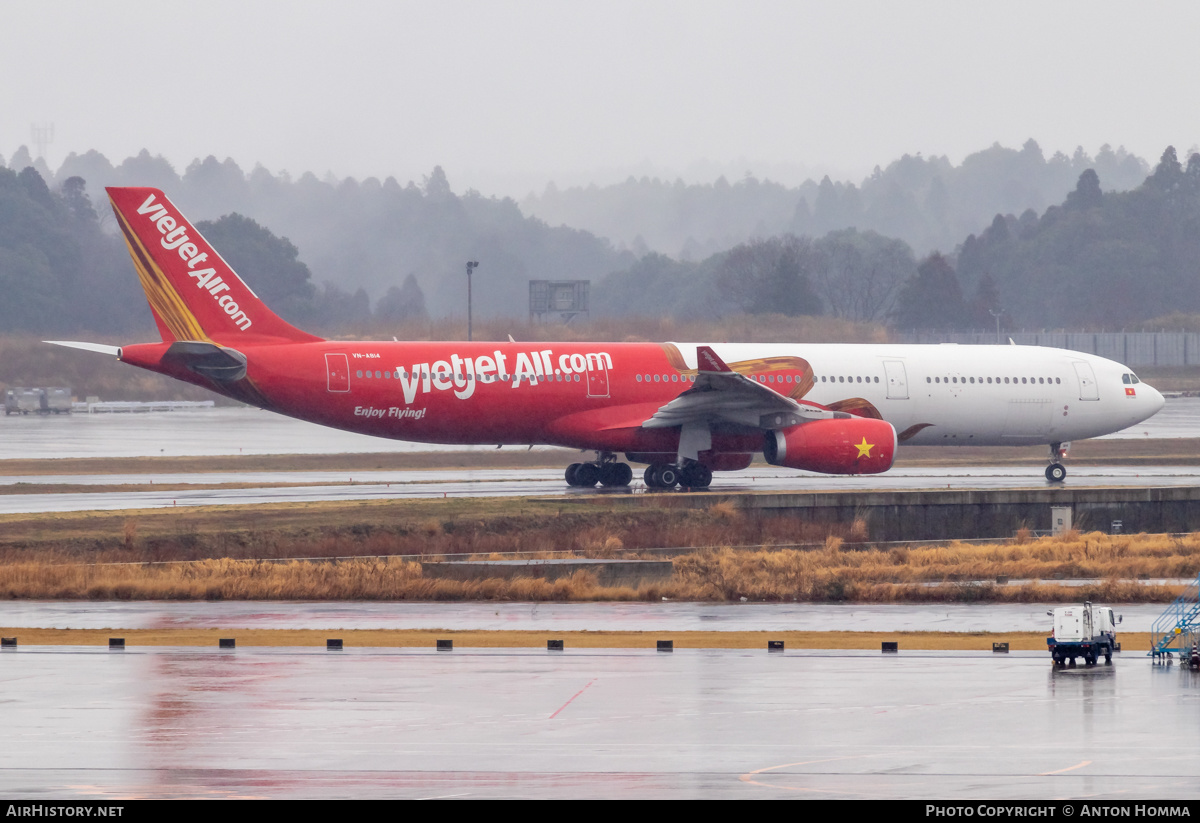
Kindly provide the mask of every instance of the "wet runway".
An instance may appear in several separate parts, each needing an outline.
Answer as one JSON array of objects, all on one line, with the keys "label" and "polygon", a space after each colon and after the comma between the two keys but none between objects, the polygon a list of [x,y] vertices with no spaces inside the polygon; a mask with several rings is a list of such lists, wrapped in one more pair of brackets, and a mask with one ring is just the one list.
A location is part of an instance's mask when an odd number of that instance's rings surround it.
[{"label": "wet runway", "polygon": [[206,410],[117,414],[74,414],[62,416],[0,416],[0,459],[95,457],[205,456],[226,455],[377,453],[483,450],[495,450],[495,445],[469,447],[411,443],[346,432],[248,407],[219,407]]},{"label": "wet runway", "polygon": [[[14,476],[0,478],[0,483],[16,493],[19,483],[53,484],[74,483],[85,485],[121,483],[195,484],[196,488],[158,491],[143,491],[0,494],[0,514],[21,513],[167,508],[177,506],[203,506],[415,498],[630,494],[647,492],[640,479],[626,489],[568,489],[560,469],[455,469],[381,472],[273,472],[160,475]],[[806,491],[1045,488],[1050,486],[1037,467],[1013,466],[896,469],[881,475],[853,476],[828,476],[768,466],[757,466],[745,472],[717,475],[709,491],[728,494],[761,491]],[[1200,485],[1200,466],[1150,467],[1088,466],[1071,468],[1066,482],[1055,487],[1152,487]],[[203,487],[224,483],[311,483],[315,485],[220,489]],[[336,480],[342,485],[326,485]]]},{"label": "wet runway", "polygon": [[5,723],[0,725],[0,793],[34,800],[107,797],[684,798],[1019,798],[1158,799],[1200,797],[1200,751],[1180,740],[1179,720],[1190,717],[1200,693],[1200,676],[1178,668],[1154,666],[1141,656],[1118,656],[1113,666],[1053,671],[1044,654],[675,651],[571,651],[499,650],[441,653],[424,650],[108,650],[61,648],[2,652],[0,670],[5,692]]},{"label": "wet runway", "polygon": [[[469,602],[449,604],[409,602],[380,603],[244,602],[95,602],[0,600],[0,626],[11,628],[102,629],[167,629],[174,628],[362,630],[373,629],[442,629],[456,631],[654,631],[931,631],[946,632],[1049,631],[1046,603],[973,605],[953,604],[905,605],[668,602],[542,603]],[[1123,605],[1115,610],[1123,617],[1120,632],[1146,632],[1163,610],[1163,605]]]},{"label": "wet runway", "polygon": [[[571,490],[564,483],[561,468],[332,472],[224,472],[184,474],[31,475],[0,477],[6,494],[0,494],[0,514],[340,500],[457,497],[497,497],[572,494],[636,493],[646,491],[637,472],[631,490]],[[379,452],[407,452],[460,449],[392,441],[334,430],[250,408],[218,408],[200,411],[58,417],[17,416],[0,419],[0,458],[123,457],[127,456]],[[778,491],[1041,488],[1047,485],[1039,468],[1024,466],[978,466],[967,469],[913,468],[864,477],[835,477],[758,465],[748,472],[717,474],[712,492]],[[1200,484],[1200,467],[1070,467],[1066,486],[1191,486]],[[1200,398],[1172,398],[1158,415],[1141,425],[1109,437],[1193,437],[1200,429]],[[155,490],[22,494],[22,485],[188,485],[193,488],[171,491]],[[221,484],[245,484],[252,488],[216,489]]]},{"label": "wet runway", "polygon": [[[198,411],[54,416],[0,416],[0,460],[24,458],[110,457],[352,453],[493,450],[495,445],[468,447],[408,443],[335,430],[252,408],[216,408]],[[1194,438],[1200,430],[1200,398],[1168,398],[1165,407],[1153,418],[1107,438]]]}]

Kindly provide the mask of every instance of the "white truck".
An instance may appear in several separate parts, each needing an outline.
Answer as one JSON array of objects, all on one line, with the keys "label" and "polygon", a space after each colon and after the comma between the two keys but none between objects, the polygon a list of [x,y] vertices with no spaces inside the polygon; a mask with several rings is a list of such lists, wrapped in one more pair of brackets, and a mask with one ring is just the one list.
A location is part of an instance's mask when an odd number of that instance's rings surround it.
[{"label": "white truck", "polygon": [[5,415],[18,414],[27,415],[31,413],[37,413],[40,408],[40,396],[37,389],[15,387],[5,391]]},{"label": "white truck", "polygon": [[1076,665],[1076,659],[1081,657],[1087,665],[1094,665],[1103,654],[1106,664],[1111,664],[1112,653],[1121,649],[1116,640],[1116,626],[1122,619],[1115,616],[1111,607],[1093,606],[1089,601],[1081,605],[1057,608],[1047,614],[1053,614],[1054,622],[1053,636],[1047,638],[1047,644],[1055,666]]}]

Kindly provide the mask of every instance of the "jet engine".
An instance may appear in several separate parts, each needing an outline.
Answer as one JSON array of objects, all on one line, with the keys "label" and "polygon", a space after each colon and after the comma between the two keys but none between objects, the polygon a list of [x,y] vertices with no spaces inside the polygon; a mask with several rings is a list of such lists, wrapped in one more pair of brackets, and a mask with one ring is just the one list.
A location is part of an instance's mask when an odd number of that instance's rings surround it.
[{"label": "jet engine", "polygon": [[893,465],[898,436],[892,425],[883,420],[855,417],[812,420],[784,429],[766,432],[764,446],[764,457],[769,463],[790,468],[830,474],[864,474],[885,472]]}]

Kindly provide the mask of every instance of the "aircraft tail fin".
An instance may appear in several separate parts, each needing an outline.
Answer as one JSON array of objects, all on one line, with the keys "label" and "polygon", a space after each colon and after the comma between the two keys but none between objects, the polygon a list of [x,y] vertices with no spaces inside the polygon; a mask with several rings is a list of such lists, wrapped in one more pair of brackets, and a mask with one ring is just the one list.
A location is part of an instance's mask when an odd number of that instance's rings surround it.
[{"label": "aircraft tail fin", "polygon": [[142,285],[164,342],[193,341],[233,345],[239,342],[270,343],[321,341],[317,337],[296,328],[272,313],[159,189],[108,187],[107,191]]}]

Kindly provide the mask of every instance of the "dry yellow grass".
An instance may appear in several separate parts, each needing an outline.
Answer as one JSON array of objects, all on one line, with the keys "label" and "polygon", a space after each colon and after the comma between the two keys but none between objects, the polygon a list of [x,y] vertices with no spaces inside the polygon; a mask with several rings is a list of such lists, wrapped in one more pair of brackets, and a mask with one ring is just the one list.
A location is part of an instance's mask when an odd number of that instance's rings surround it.
[{"label": "dry yellow grass", "polygon": [[[63,645],[106,646],[110,637],[123,637],[127,647],[170,646],[216,647],[220,638],[235,638],[238,647],[288,646],[321,648],[329,638],[342,639],[345,647],[434,648],[437,639],[452,639],[455,648],[545,648],[547,639],[562,639],[567,650],[579,648],[655,648],[657,640],[672,640],[676,648],[766,649],[767,640],[783,640],[787,650],[810,649],[846,649],[879,650],[883,641],[898,641],[900,650],[966,650],[991,651],[993,642],[1008,642],[1011,651],[1046,650],[1045,633],[1032,632],[987,633],[911,632],[818,632],[796,631],[770,632],[581,632],[386,630],[140,629],[71,630],[60,629],[0,628],[0,635],[17,638],[19,646]],[[1119,636],[1127,653],[1150,648],[1148,633],[1125,633]]]},{"label": "dry yellow grass", "polygon": [[[1137,584],[1135,578],[1192,578],[1200,568],[1200,536],[1077,534],[1035,539],[1029,534],[985,545],[958,543],[893,547],[862,543],[868,529],[861,519],[839,524],[813,523],[794,516],[761,516],[716,495],[706,510],[680,506],[681,496],[663,495],[636,507],[614,506],[604,499],[392,501],[0,516],[0,597],[94,599],[584,600],[823,601],[889,602],[1099,600],[1111,602],[1160,601],[1175,597],[1175,587]],[[533,578],[456,581],[425,578],[418,561],[450,556],[484,558],[654,558],[674,561],[673,578],[632,588],[600,586],[589,573],[555,581]],[[1084,587],[1057,586],[1055,579],[1088,578],[1098,581]],[[1039,583],[999,585],[990,583],[1000,576]]]},{"label": "dry yellow grass", "polygon": [[118,600],[422,600],[500,600],[541,601],[631,599],[636,595],[630,590],[599,589],[593,576],[581,571],[571,577],[551,582],[540,578],[492,579],[465,582],[423,578],[420,564],[397,558],[365,558],[334,561],[269,561],[216,559],[185,563],[97,565],[49,565],[28,562],[0,565],[0,596],[11,598]]},{"label": "dry yellow grass", "polygon": [[[954,543],[939,546],[853,549],[835,535],[814,549],[738,550],[723,548],[676,555],[672,579],[629,587],[602,586],[588,570],[552,582],[537,576],[459,581],[424,577],[421,563],[401,557],[347,557],[335,560],[278,560],[216,558],[187,562],[143,563],[85,563],[22,559],[0,564],[0,598],[124,600],[455,600],[557,601],[646,600],[809,602],[1039,602],[1088,599],[1106,602],[1153,602],[1173,599],[1179,586],[1135,583],[1139,575],[1180,579],[1196,575],[1200,538],[1144,535],[1071,534],[1064,537],[985,545]],[[583,550],[573,556],[610,557],[621,554],[620,539],[601,533],[581,536]],[[1095,578],[1084,586],[1056,584],[1054,578]],[[992,582],[1001,575],[1040,582],[999,584]],[[438,538],[434,523],[425,523],[425,540]],[[125,537],[136,542],[136,527],[126,521]],[[495,560],[504,554],[484,553]]]},{"label": "dry yellow grass", "polygon": [[[1061,598],[1060,586],[1049,583],[1021,585],[996,585],[987,583],[1003,576],[1013,579],[1042,580],[1090,578],[1102,581],[1091,586],[1071,587],[1078,597],[1110,601],[1160,600],[1174,595],[1174,587],[1147,586],[1129,582],[1142,575],[1155,578],[1194,578],[1200,568],[1200,536],[1078,534],[1071,532],[1060,537],[1028,538],[982,545],[953,542],[943,545],[848,550],[838,537],[830,537],[823,549],[743,552],[726,549],[678,557],[675,561],[676,579],[694,587],[700,599],[801,600],[850,600],[862,602],[894,602],[900,600],[995,600],[1032,601]],[[935,588],[923,584],[946,584]]]}]

